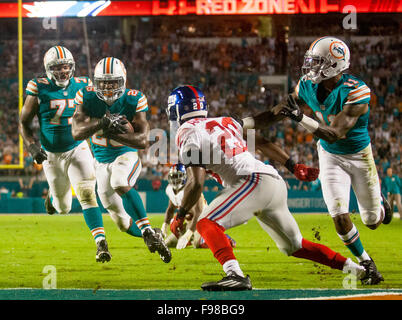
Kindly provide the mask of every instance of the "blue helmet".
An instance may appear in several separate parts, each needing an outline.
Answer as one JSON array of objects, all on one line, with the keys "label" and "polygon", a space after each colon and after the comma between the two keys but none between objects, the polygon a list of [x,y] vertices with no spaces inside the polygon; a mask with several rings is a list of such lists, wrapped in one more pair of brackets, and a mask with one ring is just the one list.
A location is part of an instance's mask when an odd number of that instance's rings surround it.
[{"label": "blue helmet", "polygon": [[186,181],[186,170],[184,165],[179,163],[172,166],[169,172],[168,177],[168,183],[172,185],[173,189],[177,190],[178,189],[185,185]]},{"label": "blue helmet", "polygon": [[167,113],[170,121],[176,121],[180,123],[187,119],[195,117],[206,117],[208,113],[208,109],[207,102],[203,93],[199,88],[189,85],[185,85],[175,88],[170,94],[168,100],[168,104]]}]

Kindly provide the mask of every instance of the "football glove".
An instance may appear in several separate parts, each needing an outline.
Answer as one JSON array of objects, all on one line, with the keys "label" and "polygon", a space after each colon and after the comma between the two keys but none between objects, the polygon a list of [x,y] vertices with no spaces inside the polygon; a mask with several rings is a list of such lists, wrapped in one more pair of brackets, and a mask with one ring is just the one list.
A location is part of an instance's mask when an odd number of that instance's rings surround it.
[{"label": "football glove", "polygon": [[170,228],[168,223],[164,222],[163,223],[161,229],[163,237],[166,238],[168,234]]},{"label": "football glove", "polygon": [[319,168],[309,167],[303,164],[296,164],[290,157],[285,163],[285,167],[291,172],[295,175],[298,180],[311,182],[317,179],[319,174]]},{"label": "football glove", "polygon": [[173,220],[170,225],[170,229],[172,233],[177,237],[175,238],[179,238],[180,234],[180,231],[182,231],[184,227],[183,225],[184,223],[185,217],[178,217],[178,214],[176,214]]},{"label": "football glove", "polygon": [[127,128],[125,126],[128,122],[128,121],[125,116],[118,114],[114,114],[106,113],[100,120],[100,124],[103,131],[105,135],[110,134],[108,133],[117,134],[123,134],[127,132]]},{"label": "football glove", "polygon": [[298,105],[292,94],[289,94],[287,100],[287,104],[283,106],[282,110],[279,113],[295,121],[299,122],[302,120],[303,116],[303,112]]},{"label": "football glove", "polygon": [[294,174],[296,178],[302,181],[306,181],[309,182],[314,181],[318,178],[319,174],[319,168],[309,167],[303,164],[296,164],[294,168]]},{"label": "football glove", "polygon": [[34,144],[29,145],[28,148],[29,153],[31,154],[34,161],[38,164],[42,164],[43,161],[47,160],[47,155],[44,149],[40,147],[33,143]]},{"label": "football glove", "polygon": [[177,243],[176,248],[177,249],[182,249],[186,248],[190,241],[193,234],[194,233],[190,230],[187,230],[184,234],[184,235],[180,237]]}]

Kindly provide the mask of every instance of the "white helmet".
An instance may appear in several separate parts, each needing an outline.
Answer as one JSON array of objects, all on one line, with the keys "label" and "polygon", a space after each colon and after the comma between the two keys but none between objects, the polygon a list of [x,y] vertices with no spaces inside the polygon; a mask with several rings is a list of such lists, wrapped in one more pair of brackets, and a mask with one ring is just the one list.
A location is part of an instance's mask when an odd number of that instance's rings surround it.
[{"label": "white helmet", "polygon": [[[118,99],[122,96],[126,88],[126,70],[123,63],[119,59],[112,57],[104,58],[98,62],[95,68],[94,75],[94,85],[97,96],[108,104],[111,105]],[[112,86],[108,86],[109,83]]]},{"label": "white helmet", "polygon": [[311,44],[304,57],[304,62],[302,68],[302,72],[305,80],[310,80],[314,83],[318,83],[322,81],[333,77],[339,74],[343,71],[349,68],[350,62],[350,52],[348,46],[341,40],[333,37],[325,36],[327,37],[322,37],[316,40]]},{"label": "white helmet", "polygon": [[[67,86],[74,73],[75,69],[75,62],[73,57],[71,53],[67,48],[60,46],[54,46],[47,51],[44,57],[44,65],[46,72],[47,77],[55,82],[57,86],[65,87]],[[53,66],[62,64],[70,64],[70,70],[65,79],[60,79],[60,71],[54,71]]]}]

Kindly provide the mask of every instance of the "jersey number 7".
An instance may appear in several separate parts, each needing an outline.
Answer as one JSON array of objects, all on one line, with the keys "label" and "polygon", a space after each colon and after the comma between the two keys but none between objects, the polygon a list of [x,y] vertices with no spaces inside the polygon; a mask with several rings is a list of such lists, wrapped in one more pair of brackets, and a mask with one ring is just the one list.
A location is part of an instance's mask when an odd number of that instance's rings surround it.
[{"label": "jersey number 7", "polygon": [[[74,103],[74,99],[52,99],[54,100],[50,100],[50,109],[52,110],[57,109],[55,115],[50,120],[50,124],[56,125],[60,125],[61,123],[61,118],[66,108],[66,107],[74,109],[75,107]],[[68,117],[68,124],[72,124],[72,117]]]}]

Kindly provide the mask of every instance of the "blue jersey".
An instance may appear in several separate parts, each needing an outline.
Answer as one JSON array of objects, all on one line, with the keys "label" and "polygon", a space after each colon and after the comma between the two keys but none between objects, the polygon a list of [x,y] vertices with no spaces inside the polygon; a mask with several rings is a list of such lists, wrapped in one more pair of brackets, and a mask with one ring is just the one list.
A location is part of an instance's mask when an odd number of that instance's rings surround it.
[{"label": "blue jersey", "polygon": [[[102,118],[106,113],[108,111],[113,114],[117,113],[126,116],[127,120],[131,122],[137,112],[147,111],[148,107],[147,100],[144,94],[137,90],[126,89],[122,96],[118,99],[110,106],[96,95],[94,87],[87,87],[77,92],[75,103],[78,104],[82,104],[84,113],[92,118]],[[127,152],[137,151],[138,150],[124,145],[111,139],[95,134],[90,139],[91,147],[93,151],[95,159],[99,162],[104,163],[111,163],[119,156]]]},{"label": "blue jersey", "polygon": [[81,143],[81,141],[75,141],[72,136],[71,129],[72,117],[75,110],[74,99],[78,90],[90,84],[90,79],[87,77],[75,77],[70,80],[69,84],[65,89],[54,84],[52,80],[47,78],[36,78],[29,81],[26,90],[27,95],[37,96],[39,105],[38,116],[40,127],[40,140],[41,144],[45,150],[56,153],[69,151]]},{"label": "blue jersey", "polygon": [[[363,81],[349,74],[343,74],[336,86],[321,104],[318,100],[317,93],[318,84],[314,84],[309,80],[300,79],[295,89],[298,98],[305,102],[314,112],[316,117],[322,122],[329,125],[334,117],[343,110],[345,105],[364,104],[368,104],[370,100],[370,89]],[[338,154],[353,154],[358,152],[367,147],[370,142],[370,138],[368,132],[368,127],[369,109],[366,113],[360,116],[353,128],[348,131],[345,138],[337,141],[331,144],[320,138],[320,143],[325,150],[331,153]]]}]

